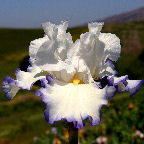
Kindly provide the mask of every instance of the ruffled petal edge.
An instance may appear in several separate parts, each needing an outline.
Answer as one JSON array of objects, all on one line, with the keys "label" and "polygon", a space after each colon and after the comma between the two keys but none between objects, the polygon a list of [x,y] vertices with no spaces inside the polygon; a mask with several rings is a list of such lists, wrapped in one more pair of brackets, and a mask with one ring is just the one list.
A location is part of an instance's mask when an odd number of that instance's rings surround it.
[{"label": "ruffled petal edge", "polygon": [[[60,116],[57,116],[53,119],[51,119],[51,117],[49,113],[49,108],[50,108],[48,104],[46,104],[50,101],[49,100],[45,95],[43,92],[46,91],[43,89],[47,88],[50,94],[52,92],[51,89],[51,85],[52,87],[54,83],[54,79],[50,76],[47,76],[47,79],[43,79],[41,80],[43,83],[43,88],[40,89],[35,93],[40,96],[42,100],[46,105],[46,108],[44,112],[45,118],[48,123],[53,124],[54,124],[55,121],[58,121],[65,120],[69,122],[73,122],[74,123],[74,127],[80,129],[84,127],[85,126],[84,121],[84,120],[88,118],[92,126],[97,125],[100,123],[101,119],[100,113],[102,105],[106,105],[108,103],[108,99],[112,97],[113,95],[114,97],[115,89],[113,86],[106,86],[105,89],[105,104],[100,104],[98,108],[97,114],[98,116],[97,118],[93,118],[91,115],[83,114],[82,113],[81,118],[80,120],[76,120],[74,117],[70,117],[60,118]],[[50,83],[52,84],[48,84],[49,82],[48,83],[48,78],[49,78],[51,82]]]},{"label": "ruffled petal edge", "polygon": [[114,87],[118,86],[118,92],[123,93],[121,92],[128,91],[130,92],[130,96],[134,95],[142,86],[142,85],[144,82],[144,80],[130,80],[128,79],[128,75],[124,75],[126,76],[116,77],[112,76],[107,78],[108,82],[109,85],[112,86],[116,86]]},{"label": "ruffled petal edge", "polygon": [[8,77],[5,77],[4,82],[3,80],[2,87],[5,95],[9,100],[13,99],[13,98],[19,90],[20,88],[16,86],[16,83],[14,79],[13,80],[10,76],[6,76]]}]

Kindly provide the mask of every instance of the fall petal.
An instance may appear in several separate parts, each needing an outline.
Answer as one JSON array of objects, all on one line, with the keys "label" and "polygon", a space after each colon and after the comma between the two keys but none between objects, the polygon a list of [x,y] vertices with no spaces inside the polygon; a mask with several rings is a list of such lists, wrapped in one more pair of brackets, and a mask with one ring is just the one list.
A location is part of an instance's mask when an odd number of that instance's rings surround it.
[{"label": "fall petal", "polygon": [[47,121],[51,123],[54,123],[54,121],[58,121],[64,119],[65,119],[70,122],[73,122],[76,128],[80,128],[79,129],[83,127],[83,120],[87,118],[87,117],[91,118],[91,124],[94,125],[98,124],[100,120],[100,113],[99,111],[102,105],[106,105],[107,104],[106,93],[106,88],[102,89],[98,89],[95,85],[96,84],[84,84],[74,85],[71,83],[67,84],[56,81],[53,86],[47,85],[46,83],[46,87],[39,90],[40,95],[43,101],[46,105],[45,116]]},{"label": "fall petal", "polygon": [[111,76],[113,77],[108,77],[108,84],[112,86],[112,85],[114,86],[118,86],[118,91],[120,92],[129,91],[130,93],[130,95],[134,95],[141,87],[144,81],[144,80],[129,80],[127,75],[119,77],[117,77]]},{"label": "fall petal", "polygon": [[22,88],[20,89],[25,89],[30,90],[33,84],[34,83],[39,80],[43,78],[45,78],[45,77],[46,74],[42,73],[40,68],[39,70],[39,68],[35,66],[36,67],[30,67],[28,68],[28,72],[20,71],[22,70],[18,69],[16,71],[16,80],[15,80],[17,87]]},{"label": "fall petal", "polygon": [[107,95],[107,97],[108,99],[113,97],[115,95],[116,89],[114,86],[107,86],[107,91],[106,89]]},{"label": "fall petal", "polygon": [[127,84],[128,83],[126,87],[127,87],[129,92],[130,92],[130,95],[134,95],[141,87],[144,81],[144,80],[127,80]]},{"label": "fall petal", "polygon": [[108,76],[108,79],[107,77],[109,85],[114,85],[115,86],[121,83],[125,83],[126,81],[127,79],[128,81],[128,75],[124,75],[126,76],[117,77],[113,76]]},{"label": "fall petal", "polygon": [[10,100],[14,97],[19,90],[20,88],[17,87],[15,83],[15,79],[14,81],[11,77],[7,76],[4,80],[2,86],[4,92],[6,97]]}]

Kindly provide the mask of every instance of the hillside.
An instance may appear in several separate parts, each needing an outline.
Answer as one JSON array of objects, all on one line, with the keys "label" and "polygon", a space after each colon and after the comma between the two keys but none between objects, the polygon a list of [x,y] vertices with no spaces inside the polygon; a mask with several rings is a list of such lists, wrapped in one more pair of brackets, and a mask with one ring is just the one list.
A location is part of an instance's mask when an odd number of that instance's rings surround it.
[{"label": "hillside", "polygon": [[104,21],[106,23],[111,23],[126,22],[136,21],[140,21],[144,20],[144,7],[137,9],[132,11],[120,14],[112,16],[102,19],[98,20],[99,21]]}]

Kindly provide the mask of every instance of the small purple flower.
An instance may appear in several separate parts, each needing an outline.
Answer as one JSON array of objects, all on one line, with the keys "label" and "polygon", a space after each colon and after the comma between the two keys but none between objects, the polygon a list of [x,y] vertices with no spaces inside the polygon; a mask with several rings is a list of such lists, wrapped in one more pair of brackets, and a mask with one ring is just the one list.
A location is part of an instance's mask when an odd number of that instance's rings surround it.
[{"label": "small purple flower", "polygon": [[51,131],[53,134],[57,134],[58,132],[57,128],[56,127],[52,127],[51,130]]},{"label": "small purple flower", "polygon": [[40,139],[38,137],[34,137],[33,140],[34,141],[38,141]]}]

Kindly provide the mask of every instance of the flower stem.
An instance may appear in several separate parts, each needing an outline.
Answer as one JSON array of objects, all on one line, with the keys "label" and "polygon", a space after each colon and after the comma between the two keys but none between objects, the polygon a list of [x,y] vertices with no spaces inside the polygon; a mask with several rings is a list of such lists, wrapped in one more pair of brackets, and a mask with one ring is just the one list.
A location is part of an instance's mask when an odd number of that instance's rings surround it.
[{"label": "flower stem", "polygon": [[78,144],[78,129],[76,128],[74,128],[74,124],[72,122],[68,122],[67,125],[68,125],[69,137],[69,144]]}]

